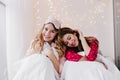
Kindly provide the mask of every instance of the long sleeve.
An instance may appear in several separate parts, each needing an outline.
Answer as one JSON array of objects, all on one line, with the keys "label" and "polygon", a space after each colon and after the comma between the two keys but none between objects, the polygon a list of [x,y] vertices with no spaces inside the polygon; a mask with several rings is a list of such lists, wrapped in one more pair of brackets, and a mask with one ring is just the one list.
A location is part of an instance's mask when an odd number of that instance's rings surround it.
[{"label": "long sleeve", "polygon": [[78,54],[76,54],[78,53],[73,50],[67,50],[66,53],[66,57],[65,55],[66,59],[66,60],[73,61],[77,62],[78,61],[80,60],[82,56]]},{"label": "long sleeve", "polygon": [[92,61],[94,61],[96,59],[98,51],[98,41],[95,37],[94,41],[93,39],[92,42],[89,44],[91,49],[90,50],[89,54],[86,56],[87,60]]},{"label": "long sleeve", "polygon": [[[96,59],[98,52],[98,40],[96,38],[92,37],[93,38],[92,41],[91,41],[88,43],[91,49],[90,50],[90,51],[87,56],[85,56],[88,61],[94,61]],[[65,55],[66,59],[66,60],[78,62],[76,61],[79,61],[83,56],[80,55],[75,51],[71,49],[70,49],[66,51],[66,57]]]}]

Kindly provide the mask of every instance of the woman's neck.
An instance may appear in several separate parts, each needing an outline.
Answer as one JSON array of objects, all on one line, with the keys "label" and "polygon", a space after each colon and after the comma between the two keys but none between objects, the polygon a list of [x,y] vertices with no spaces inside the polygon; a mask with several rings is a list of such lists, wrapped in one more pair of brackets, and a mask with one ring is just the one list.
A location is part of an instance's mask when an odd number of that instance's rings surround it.
[{"label": "woman's neck", "polygon": [[47,42],[51,47],[52,42]]}]

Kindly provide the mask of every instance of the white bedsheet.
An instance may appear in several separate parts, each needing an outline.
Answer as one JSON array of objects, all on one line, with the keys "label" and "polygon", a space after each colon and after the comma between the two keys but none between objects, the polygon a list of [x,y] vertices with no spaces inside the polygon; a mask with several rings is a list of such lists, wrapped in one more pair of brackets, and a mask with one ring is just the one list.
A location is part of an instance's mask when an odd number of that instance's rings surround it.
[{"label": "white bedsheet", "polygon": [[[59,76],[55,69],[53,64],[51,60],[47,57],[44,55],[44,51],[45,52],[44,50],[47,48],[50,48],[50,45],[47,43],[45,43],[44,46],[44,48],[42,52],[40,53],[36,53],[29,56],[25,58],[18,61],[12,65],[11,64],[10,76],[9,74],[10,80],[59,80]],[[54,54],[55,55],[58,60],[59,58],[57,51],[53,48],[55,47],[52,47]]]},{"label": "white bedsheet", "polygon": [[97,61],[92,62],[90,61],[82,61],[78,62],[66,61],[64,64],[64,65],[61,76],[61,80],[120,80],[120,73],[116,66],[110,61],[99,55],[98,56],[98,60],[100,60],[107,66],[107,70],[103,64]]},{"label": "white bedsheet", "polygon": [[13,69],[10,76],[11,76],[11,80],[55,80],[59,79],[59,77],[55,69],[54,68],[54,67],[51,61],[45,56],[41,54],[35,54],[33,55],[32,55],[15,64],[12,69]]}]

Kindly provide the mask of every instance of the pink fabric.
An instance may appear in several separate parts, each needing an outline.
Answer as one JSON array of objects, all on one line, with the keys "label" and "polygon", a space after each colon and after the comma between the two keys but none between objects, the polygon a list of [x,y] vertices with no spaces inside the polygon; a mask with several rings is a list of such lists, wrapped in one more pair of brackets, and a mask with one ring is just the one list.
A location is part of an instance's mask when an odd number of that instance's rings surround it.
[{"label": "pink fabric", "polygon": [[79,61],[82,56],[78,54],[76,54],[78,53],[73,50],[68,50],[66,53],[66,57],[65,55],[66,59],[66,60],[73,61],[77,61],[75,62]]},{"label": "pink fabric", "polygon": [[91,49],[88,55],[86,56],[87,60],[92,61],[94,61],[96,59],[98,52],[98,40],[97,39],[93,40],[90,44],[90,47]]},{"label": "pink fabric", "polygon": [[[96,59],[98,51],[98,40],[96,38],[90,43],[89,44],[91,49],[89,53],[86,57],[88,61],[94,61]],[[66,59],[66,60],[73,61],[77,62],[78,61],[83,57],[84,56],[82,56],[78,54],[76,54],[78,53],[73,50],[67,50],[66,53],[66,57],[65,55]]]}]

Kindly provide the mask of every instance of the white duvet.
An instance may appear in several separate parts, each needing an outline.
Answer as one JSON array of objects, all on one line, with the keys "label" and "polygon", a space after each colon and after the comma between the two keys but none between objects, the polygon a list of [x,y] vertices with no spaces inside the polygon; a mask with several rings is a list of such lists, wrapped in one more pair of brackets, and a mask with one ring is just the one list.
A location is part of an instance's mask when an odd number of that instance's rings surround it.
[{"label": "white duvet", "polygon": [[[120,80],[120,73],[116,66],[112,62],[100,55],[99,54],[97,59],[98,61],[90,62],[92,61],[82,61],[78,62],[66,61],[64,64],[61,76],[61,80]],[[105,64],[105,66],[102,64],[103,63]],[[98,62],[99,60],[100,62]],[[100,63],[101,61],[102,63]],[[107,70],[106,68],[107,66]]]},{"label": "white duvet", "polygon": [[[11,66],[11,70],[9,71],[11,71],[9,76],[10,78],[10,80],[59,80],[59,76],[54,67],[50,59],[43,54],[41,53],[42,54],[38,53],[37,53],[35,54],[34,54],[25,58],[21,60],[16,62],[16,63]],[[56,58],[58,58],[58,54],[53,47],[54,56],[55,54]],[[44,48],[48,48],[51,47],[47,44],[45,44]]]},{"label": "white duvet", "polygon": [[[82,61],[78,62],[66,61],[64,64],[61,75],[61,80],[120,80],[120,73],[116,66],[112,62],[100,55],[98,55],[97,59],[98,60],[93,62],[87,61]],[[59,80],[59,77],[52,63],[49,58],[42,54],[34,54],[30,56],[17,62],[12,66],[10,72],[11,70],[9,77],[10,75],[10,80]],[[58,60],[58,54],[55,50],[54,47],[53,49],[54,53]],[[45,44],[44,48],[48,48],[50,46],[47,44]],[[105,66],[102,64],[103,63],[105,64]],[[101,61],[102,63],[100,63]],[[106,68],[107,66],[107,70]]]}]

